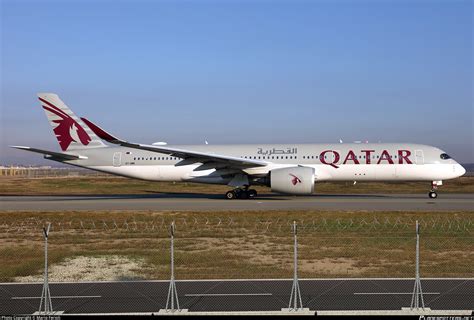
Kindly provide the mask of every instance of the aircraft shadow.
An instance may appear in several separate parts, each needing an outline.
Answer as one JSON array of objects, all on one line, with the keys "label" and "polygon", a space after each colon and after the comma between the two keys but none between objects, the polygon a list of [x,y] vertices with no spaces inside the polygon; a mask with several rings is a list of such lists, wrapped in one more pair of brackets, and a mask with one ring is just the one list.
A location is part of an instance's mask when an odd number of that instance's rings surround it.
[{"label": "aircraft shadow", "polygon": [[[194,193],[178,192],[168,192],[164,193],[148,190],[146,194],[126,194],[104,195],[86,195],[82,196],[64,195],[71,197],[71,200],[89,200],[93,199],[97,200],[104,199],[104,200],[111,199],[182,199],[201,199],[222,200],[226,200],[223,194]],[[378,195],[364,194],[318,194],[302,196],[290,195],[286,195],[267,193],[269,194],[260,194],[252,200],[281,201],[288,200],[313,198],[314,199],[325,199],[323,198],[335,199],[339,198],[343,199],[358,198],[356,199],[394,198],[406,198],[406,196],[396,195],[384,195],[376,194]],[[241,199],[237,199],[234,201],[243,200]]]},{"label": "aircraft shadow", "polygon": [[[5,195],[5,197],[18,197],[18,199],[2,199],[2,201],[17,201],[22,198],[27,197],[33,197],[39,201],[58,201],[57,197],[62,197],[61,201],[76,201],[99,200],[112,200],[163,199],[199,199],[222,200],[226,200],[223,194],[198,193],[186,192],[160,192],[149,190],[143,190],[143,194],[103,194],[82,195],[68,194],[44,195],[36,195],[32,196],[26,195]],[[293,195],[285,195],[270,193],[263,193],[251,200],[280,201],[302,199],[351,199],[427,199],[424,194],[415,195],[399,194],[317,194],[301,196]],[[233,201],[238,201],[241,199],[237,199]]]}]

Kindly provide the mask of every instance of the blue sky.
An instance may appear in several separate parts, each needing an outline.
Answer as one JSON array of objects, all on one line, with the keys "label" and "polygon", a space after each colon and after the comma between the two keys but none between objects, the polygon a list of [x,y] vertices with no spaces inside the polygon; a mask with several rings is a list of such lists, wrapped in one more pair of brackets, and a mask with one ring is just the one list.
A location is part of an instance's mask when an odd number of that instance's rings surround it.
[{"label": "blue sky", "polygon": [[47,163],[40,156],[9,149],[7,145],[25,145],[60,150],[43,112],[36,99],[36,92],[56,92],[79,116],[86,116],[123,138],[144,143],[166,141],[171,144],[202,144],[206,138],[210,143],[268,143],[313,142],[317,143],[358,140],[424,143],[440,147],[462,162],[474,162],[473,99],[473,1],[375,1],[47,1],[17,1],[1,0],[1,59],[0,163]]}]

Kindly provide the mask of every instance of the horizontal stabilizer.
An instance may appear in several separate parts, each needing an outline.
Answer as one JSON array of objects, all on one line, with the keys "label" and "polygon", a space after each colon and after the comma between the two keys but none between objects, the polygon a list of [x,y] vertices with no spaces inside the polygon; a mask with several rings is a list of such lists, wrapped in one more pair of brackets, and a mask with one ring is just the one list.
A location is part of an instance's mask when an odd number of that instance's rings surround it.
[{"label": "horizontal stabilizer", "polygon": [[46,158],[55,158],[65,160],[72,160],[87,159],[87,157],[78,155],[62,153],[45,150],[34,148],[23,146],[10,146],[13,148],[24,150],[37,153],[44,154]]}]

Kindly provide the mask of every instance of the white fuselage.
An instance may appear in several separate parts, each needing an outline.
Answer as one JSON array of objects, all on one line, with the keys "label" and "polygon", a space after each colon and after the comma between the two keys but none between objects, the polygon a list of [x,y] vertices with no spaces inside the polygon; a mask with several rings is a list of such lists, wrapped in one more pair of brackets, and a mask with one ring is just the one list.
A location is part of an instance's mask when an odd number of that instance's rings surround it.
[{"label": "white fuselage", "polygon": [[[263,167],[256,167],[242,170],[251,177],[263,177],[273,169],[298,166],[313,167],[315,171],[315,181],[439,181],[459,177],[465,173],[465,169],[441,150],[431,146],[415,144],[375,144],[356,143],[352,144],[296,144],[274,145],[213,145],[179,146],[184,149],[263,161],[268,164]],[[139,179],[155,181],[187,181],[218,184],[228,184],[236,170],[223,168],[219,169],[197,170],[203,164],[178,165],[182,159],[164,154],[121,147],[82,149],[80,154],[88,159],[64,161],[66,163],[113,174]]]}]

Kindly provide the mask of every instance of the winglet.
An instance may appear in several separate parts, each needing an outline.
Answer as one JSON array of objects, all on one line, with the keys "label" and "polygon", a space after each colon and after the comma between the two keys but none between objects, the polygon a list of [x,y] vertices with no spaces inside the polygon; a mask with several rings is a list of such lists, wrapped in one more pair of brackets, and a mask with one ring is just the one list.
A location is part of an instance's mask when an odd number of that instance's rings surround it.
[{"label": "winglet", "polygon": [[113,143],[119,143],[123,141],[112,135],[101,128],[87,119],[85,118],[81,118],[81,119],[97,136],[102,139],[108,142]]}]

